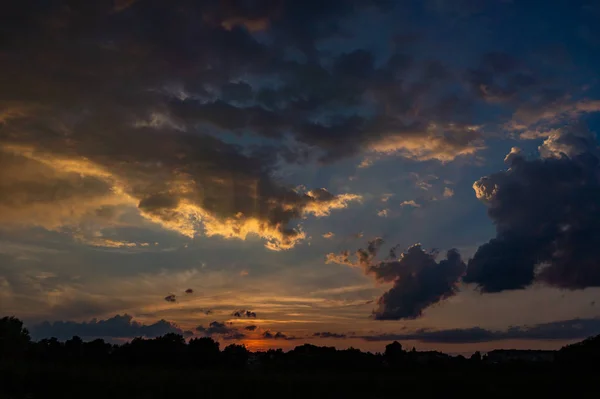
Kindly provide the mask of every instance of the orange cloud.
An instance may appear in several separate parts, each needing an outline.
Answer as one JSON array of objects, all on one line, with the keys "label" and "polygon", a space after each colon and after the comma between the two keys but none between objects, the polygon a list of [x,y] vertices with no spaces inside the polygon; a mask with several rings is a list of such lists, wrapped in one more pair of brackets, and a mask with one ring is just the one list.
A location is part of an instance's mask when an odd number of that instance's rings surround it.
[{"label": "orange cloud", "polygon": [[[390,155],[397,154],[413,159],[421,161],[433,160],[434,159],[443,162],[449,162],[460,156],[472,155],[484,148],[478,126],[471,126],[461,127],[452,125],[444,126],[439,126],[433,123],[428,126],[427,135],[421,132],[412,134],[407,133],[389,134],[369,144],[369,149],[374,152]],[[452,133],[451,138],[446,133]]]},{"label": "orange cloud", "polygon": [[[316,189],[303,194],[294,193],[287,197],[270,199],[265,203],[267,211],[281,209],[284,217],[278,222],[249,208],[247,212],[235,211],[227,206],[231,194],[235,195],[237,182],[208,175],[213,186],[213,193],[201,192],[193,176],[179,172],[174,174],[168,170],[159,170],[157,176],[113,170],[84,157],[62,156],[23,145],[3,144],[0,148],[0,155],[8,161],[2,164],[14,165],[0,172],[5,177],[0,184],[8,194],[0,205],[0,220],[41,225],[52,230],[67,225],[76,226],[86,217],[105,206],[125,206],[135,210],[147,220],[191,238],[201,233],[209,237],[216,236],[246,240],[251,234],[265,239],[267,248],[276,251],[290,249],[307,237],[300,227],[291,228],[286,225],[289,219],[302,215],[327,216],[331,211],[346,208],[349,202],[360,200],[360,196],[352,194],[333,195],[325,189]],[[125,246],[129,244],[108,241],[93,234],[89,236],[80,235],[80,242],[110,247]],[[208,194],[221,196],[211,207],[206,206]],[[251,197],[255,185],[252,181],[248,186]],[[155,187],[157,179],[162,179],[157,192]],[[260,198],[254,197],[258,205]]]}]

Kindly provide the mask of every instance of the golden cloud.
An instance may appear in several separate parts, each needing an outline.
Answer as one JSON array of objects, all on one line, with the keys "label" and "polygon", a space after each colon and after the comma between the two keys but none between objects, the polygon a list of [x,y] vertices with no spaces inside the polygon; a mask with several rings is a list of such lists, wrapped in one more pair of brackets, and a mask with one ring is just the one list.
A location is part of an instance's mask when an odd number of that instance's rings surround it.
[{"label": "golden cloud", "polygon": [[436,160],[443,162],[450,162],[460,156],[471,155],[484,148],[485,148],[481,139],[480,126],[469,126],[461,127],[453,125],[441,126],[430,124],[427,129],[426,134],[422,132],[414,133],[403,133],[384,135],[381,139],[369,143],[369,149],[374,152],[386,154],[386,155],[397,154],[413,159],[421,161]]},{"label": "golden cloud", "polygon": [[[144,218],[165,228],[191,238],[199,234],[244,240],[253,234],[265,240],[267,248],[273,250],[288,250],[307,237],[299,226],[289,227],[289,222],[304,215],[327,216],[333,210],[346,208],[349,202],[360,200],[360,196],[352,194],[333,195],[323,188],[301,194],[249,176],[230,177],[186,172],[183,167],[170,169],[160,162],[153,165],[136,162],[115,166],[92,161],[89,157],[60,155],[25,145],[2,144],[0,153],[9,167],[2,170],[4,192],[10,193],[0,205],[0,220],[28,225],[35,224],[52,230],[67,226],[78,226],[86,218],[92,217],[108,206],[127,206],[135,209]],[[129,247],[137,244],[102,238],[95,231],[85,236],[79,227],[78,240],[93,246],[117,247]]]}]

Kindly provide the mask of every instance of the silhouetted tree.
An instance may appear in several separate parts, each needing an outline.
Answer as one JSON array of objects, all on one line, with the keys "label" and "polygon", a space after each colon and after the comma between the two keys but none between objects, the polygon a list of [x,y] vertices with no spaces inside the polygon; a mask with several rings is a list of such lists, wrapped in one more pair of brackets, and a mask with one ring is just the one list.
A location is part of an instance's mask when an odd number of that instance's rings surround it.
[{"label": "silhouetted tree", "polygon": [[84,355],[86,360],[92,362],[96,362],[103,363],[107,361],[112,352],[112,345],[106,342],[102,339],[96,339],[92,341],[84,343],[83,346]]},{"label": "silhouetted tree", "polygon": [[81,338],[77,336],[75,336],[65,342],[65,353],[67,357],[71,360],[78,360],[83,357],[83,342]]},{"label": "silhouetted tree", "polygon": [[242,345],[235,344],[231,344],[224,349],[222,354],[225,366],[232,368],[243,368],[246,364],[248,359],[249,353],[246,347]]},{"label": "silhouetted tree", "polygon": [[403,349],[402,345],[399,342],[395,341],[392,343],[387,345],[384,353],[384,357],[388,364],[392,366],[398,366],[403,363],[406,359],[406,353]]},{"label": "silhouetted tree", "polygon": [[14,317],[3,317],[0,321],[0,358],[18,356],[23,355],[27,349],[31,339],[28,330],[24,326],[22,321]]},{"label": "silhouetted tree", "polygon": [[209,337],[204,337],[198,338],[191,339],[188,345],[188,353],[191,364],[198,367],[207,368],[215,365],[219,362],[220,352],[220,346],[218,342]]}]

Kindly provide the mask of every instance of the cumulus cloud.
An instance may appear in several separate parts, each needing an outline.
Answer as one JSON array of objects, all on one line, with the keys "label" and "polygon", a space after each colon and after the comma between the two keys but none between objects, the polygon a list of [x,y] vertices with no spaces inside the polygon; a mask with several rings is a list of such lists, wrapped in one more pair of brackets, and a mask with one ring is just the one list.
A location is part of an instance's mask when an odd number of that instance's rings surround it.
[{"label": "cumulus cloud", "polygon": [[[224,152],[215,161],[224,167],[220,170],[228,176],[225,180],[214,173],[207,175],[205,170],[178,158],[188,149],[182,148],[174,163],[179,165],[177,171],[164,169],[167,155],[161,160],[155,159],[157,167],[144,165],[141,170],[130,170],[136,176],[117,176],[104,167],[85,161],[69,158],[59,158],[54,155],[13,146],[8,148],[24,157],[56,167],[61,167],[72,174],[92,176],[107,192],[118,193],[122,203],[136,207],[142,216],[167,228],[191,237],[202,231],[208,236],[218,235],[223,237],[244,239],[250,234],[257,234],[267,241],[266,247],[275,250],[290,248],[305,237],[304,232],[286,225],[292,220],[310,214],[320,217],[329,215],[331,210],[343,208],[360,197],[353,195],[336,196],[323,189],[314,190],[304,194],[275,185],[266,174],[260,177],[259,164],[241,155],[223,148]],[[242,174],[228,170],[237,159],[246,165]],[[218,149],[207,142],[205,162],[218,155],[211,151]],[[220,201],[216,198],[226,198],[234,193],[238,196],[248,196],[246,200],[238,203],[235,199]],[[243,177],[253,168],[257,172],[256,178]],[[153,133],[147,131],[146,144],[150,141]],[[142,165],[128,163],[129,168],[136,169]],[[112,204],[99,200],[98,207]],[[94,191],[83,188],[87,195],[94,195]],[[225,144],[219,144],[211,139],[205,138],[218,147]],[[160,183],[153,181],[161,174],[163,178]],[[155,171],[155,177],[147,174],[151,168]],[[211,194],[206,191],[206,187],[213,187]],[[190,161],[199,155],[190,155]],[[196,169],[184,171],[190,167]],[[109,158],[115,156],[107,154]],[[10,214],[10,209],[5,213]]]},{"label": "cumulus cloud", "polygon": [[443,300],[456,294],[458,289],[457,285],[465,270],[466,266],[457,250],[453,249],[448,251],[445,258],[437,262],[438,251],[425,252],[419,244],[413,245],[405,252],[397,256],[396,252],[397,247],[390,248],[389,256],[383,261],[375,261],[378,252],[383,243],[381,237],[369,242],[367,249],[360,249],[351,255],[348,251],[337,254],[327,254],[326,262],[362,267],[366,274],[373,275],[378,282],[394,283],[392,287],[377,300],[378,307],[373,312],[374,319],[383,320],[414,319],[420,317],[425,309]]},{"label": "cumulus cloud", "polygon": [[0,145],[0,189],[4,194],[0,200],[0,222],[5,226],[28,226],[33,225],[55,230],[61,226],[75,224],[83,218],[91,222],[101,222],[106,225],[115,225],[119,206],[128,205],[128,201],[111,190],[111,185],[97,177],[52,166],[41,160],[33,160],[25,154],[19,154],[17,148],[4,146]]},{"label": "cumulus cloud", "polygon": [[[473,121],[471,109],[476,100],[491,106],[500,101],[516,108],[515,123],[525,126],[552,117],[537,114],[526,106],[543,91],[543,85],[523,63],[499,52],[482,55],[479,65],[465,72],[469,89],[465,92],[453,71],[438,60],[422,60],[399,48],[382,58],[365,48],[328,53],[316,45],[341,33],[341,18],[360,14],[363,9],[390,11],[390,2],[329,1],[327,6],[288,2],[187,2],[176,7],[168,3],[126,0],[94,6],[56,1],[42,8],[33,0],[26,0],[5,7],[0,20],[3,36],[11,38],[2,43],[4,76],[9,76],[0,95],[0,154],[17,174],[5,172],[0,180],[5,194],[0,203],[0,221],[16,224],[37,225],[52,229],[75,228],[106,205],[136,211],[147,220],[189,237],[201,235],[241,239],[257,234],[272,251],[292,248],[307,237],[297,222],[308,215],[322,218],[361,199],[353,193],[331,193],[320,187],[301,194],[274,177],[281,163],[300,163],[318,158],[325,163],[352,156],[378,158],[393,154],[420,161],[448,162],[484,149],[485,126]],[[598,110],[597,101],[562,102],[548,93],[542,105],[555,104],[553,114],[576,116]],[[231,137],[247,136],[252,144],[231,145]],[[300,52],[305,62],[288,58],[289,49]],[[257,31],[273,40],[258,40]],[[43,73],[36,65],[46,65]],[[58,74],[66,79],[50,79]]]},{"label": "cumulus cloud", "polygon": [[384,209],[382,210],[377,212],[377,215],[380,217],[387,217],[389,214],[390,210],[388,209]]},{"label": "cumulus cloud", "polygon": [[[2,52],[6,56],[4,73],[16,76],[5,88],[0,99],[2,105],[0,151],[4,163],[18,170],[28,170],[2,179],[7,200],[0,204],[0,220],[27,225],[37,224],[47,228],[78,227],[82,218],[107,205],[122,206],[135,209],[146,219],[190,237],[201,234],[243,239],[253,234],[263,237],[268,248],[275,250],[291,248],[306,236],[292,221],[308,215],[323,217],[359,198],[350,194],[339,196],[317,189],[301,194],[274,180],[272,174],[280,157],[290,155],[280,145],[248,150],[224,142],[206,129],[197,129],[209,125],[227,130],[247,129],[260,135],[276,134],[283,138],[283,125],[275,123],[282,117],[257,104],[244,108],[237,107],[243,96],[254,98],[256,89],[240,80],[246,68],[259,67],[261,55],[277,51],[257,42],[249,33],[271,17],[273,12],[217,10],[213,5],[187,4],[181,8],[145,2],[121,2],[115,7],[62,6],[61,1],[42,9],[29,0],[19,5],[11,5],[2,16],[6,37],[23,37],[17,44],[11,40],[3,43]],[[49,67],[48,72],[61,71],[70,79],[49,79],[34,69],[19,66],[21,56]],[[216,87],[217,98],[199,101],[194,100],[207,95],[207,86]],[[190,41],[212,43],[198,52],[191,51]],[[262,64],[256,73],[271,74],[274,70]],[[160,16],[152,28],[146,23],[151,14]],[[89,43],[84,54],[80,52],[79,39]],[[128,26],[135,35],[127,35],[118,26]],[[154,40],[156,30],[163,32],[162,40]]]},{"label": "cumulus cloud", "polygon": [[244,329],[248,331],[254,331],[259,327],[255,325],[247,325],[249,326],[245,326]]},{"label": "cumulus cloud", "polygon": [[170,294],[163,299],[168,302],[173,303],[177,302],[177,300],[176,295],[172,294]]},{"label": "cumulus cloud", "polygon": [[401,208],[402,207],[411,207],[418,208],[422,206],[414,200],[407,200],[400,203]]},{"label": "cumulus cloud", "polygon": [[234,317],[241,318],[256,318],[257,316],[256,312],[249,310],[241,309],[243,310],[237,310],[232,313],[233,318]]},{"label": "cumulus cloud", "polygon": [[369,144],[369,148],[374,152],[386,154],[399,154],[407,158],[423,161],[435,159],[445,163],[454,160],[457,156],[471,155],[484,148],[483,141],[483,137],[479,130],[479,126],[457,126],[452,124],[444,126],[440,126],[432,123],[423,130],[416,133],[410,133],[390,134],[383,138]]},{"label": "cumulus cloud", "polygon": [[263,339],[272,340],[296,340],[300,338],[293,336],[289,336],[281,332],[277,332],[265,331],[262,335]]},{"label": "cumulus cloud", "polygon": [[330,253],[326,254],[325,259],[325,263],[327,264],[331,264],[333,263],[343,265],[351,266],[355,266],[355,264],[353,260],[350,259],[351,255],[349,251],[345,250],[338,253]]},{"label": "cumulus cloud", "polygon": [[132,316],[125,314],[123,315],[117,315],[111,318],[104,320],[93,319],[88,322],[62,321],[56,321],[52,322],[46,321],[39,324],[35,325],[30,328],[33,339],[37,339],[55,337],[61,340],[69,339],[74,336],[78,336],[84,339],[89,340],[97,338],[127,338],[144,337],[151,338],[163,335],[169,333],[183,334],[183,332],[176,324],[163,320],[147,325],[134,321]]},{"label": "cumulus cloud", "polygon": [[539,101],[525,104],[517,109],[511,121],[507,123],[506,127],[511,130],[519,134],[520,139],[535,139],[552,135],[566,123],[578,120],[581,116],[591,113],[600,112],[600,101],[587,99],[573,100],[567,94],[559,97],[550,96],[546,98],[542,97]]},{"label": "cumulus cloud", "polygon": [[496,226],[496,237],[480,247],[469,262],[464,281],[477,284],[482,292],[496,292],[505,290],[525,288],[536,281],[557,287],[572,289],[600,286],[600,254],[598,247],[600,231],[595,221],[600,215],[596,205],[600,199],[600,175],[598,151],[594,135],[582,127],[562,129],[548,137],[539,148],[540,156],[535,159],[528,159],[513,149],[507,158],[509,169],[480,179],[473,185],[477,198],[487,205],[489,216]]},{"label": "cumulus cloud", "polygon": [[591,319],[575,319],[536,324],[536,325],[511,327],[506,330],[493,330],[477,327],[439,330],[429,329],[420,329],[410,333],[398,334],[385,334],[365,336],[360,337],[367,341],[414,340],[427,343],[435,343],[458,344],[486,342],[505,340],[566,340],[583,339],[600,333],[600,319],[593,318]]},{"label": "cumulus cloud", "polygon": [[197,332],[206,336],[215,336],[227,340],[239,340],[245,338],[245,334],[237,329],[226,324],[218,321],[214,321],[209,324],[208,328],[201,325],[195,328]]}]

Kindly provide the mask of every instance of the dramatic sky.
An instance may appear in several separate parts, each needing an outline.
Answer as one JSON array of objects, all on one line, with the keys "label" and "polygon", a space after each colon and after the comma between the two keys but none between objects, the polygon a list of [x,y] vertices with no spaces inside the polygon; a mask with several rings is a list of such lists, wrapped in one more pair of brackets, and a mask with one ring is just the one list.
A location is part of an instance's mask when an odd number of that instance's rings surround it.
[{"label": "dramatic sky", "polygon": [[400,339],[408,346],[458,353],[495,348],[555,348],[600,332],[600,228],[600,151],[596,134],[600,129],[600,4],[593,0],[528,1],[524,0],[180,0],[24,0],[5,3],[0,14],[0,314],[23,318],[35,338],[101,337],[115,342],[173,332],[247,344],[250,349],[289,348],[305,342],[380,351],[390,340]]}]

